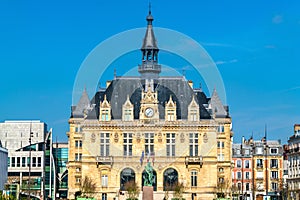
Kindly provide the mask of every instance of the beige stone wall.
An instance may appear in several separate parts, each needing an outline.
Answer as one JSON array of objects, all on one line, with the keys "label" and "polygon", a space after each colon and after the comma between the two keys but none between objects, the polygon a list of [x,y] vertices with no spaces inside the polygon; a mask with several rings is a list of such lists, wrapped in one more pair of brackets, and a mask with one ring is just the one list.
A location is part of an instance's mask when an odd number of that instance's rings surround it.
[{"label": "beige stone wall", "polygon": [[[69,193],[69,199],[73,199],[75,192],[80,190],[80,184],[75,180],[81,177],[81,181],[86,176],[91,177],[97,185],[95,196],[101,200],[101,193],[108,193],[108,199],[112,199],[117,196],[120,186],[120,174],[123,169],[130,168],[134,170],[137,184],[142,186],[142,173],[146,164],[146,154],[142,166],[140,162],[141,153],[144,149],[144,133],[154,133],[154,140],[155,158],[153,167],[157,174],[157,190],[153,196],[158,198],[164,196],[163,185],[163,174],[165,170],[171,167],[177,170],[178,174],[178,180],[183,183],[185,187],[185,191],[184,195],[186,199],[191,199],[191,193],[197,193],[197,199],[209,200],[215,198],[218,176],[231,180],[231,142],[230,119],[221,122],[217,122],[213,120],[203,120],[196,122],[181,121],[171,122],[160,121],[155,124],[142,124],[138,121],[128,122],[117,121],[101,122],[94,120],[79,120],[69,119],[70,131],[67,133],[69,137],[69,161],[68,165],[69,175],[68,181]],[[185,160],[189,153],[189,133],[198,133],[199,154],[203,159],[203,165],[186,165]],[[97,164],[96,156],[100,156],[100,133],[110,133],[110,155],[114,161],[109,165]],[[175,157],[166,157],[166,133],[176,133],[176,153]],[[133,133],[133,155],[129,157],[123,157],[123,133]],[[217,161],[217,155],[220,150],[217,147],[217,141],[221,140],[225,142],[225,148],[222,150],[225,155],[224,161],[220,162]],[[192,169],[198,171],[198,187],[191,187],[191,173]],[[108,175],[108,187],[102,187],[101,178],[103,174]],[[217,133],[217,127],[219,123],[225,124],[225,129],[224,133]],[[75,162],[75,153],[82,153],[82,162]],[[80,148],[75,148],[75,140],[82,140],[83,146]],[[220,165],[224,168],[224,172],[220,175],[217,170]],[[75,127],[81,126],[81,132],[75,132]],[[119,199],[125,199],[123,195]],[[173,196],[171,191],[169,197]]]}]

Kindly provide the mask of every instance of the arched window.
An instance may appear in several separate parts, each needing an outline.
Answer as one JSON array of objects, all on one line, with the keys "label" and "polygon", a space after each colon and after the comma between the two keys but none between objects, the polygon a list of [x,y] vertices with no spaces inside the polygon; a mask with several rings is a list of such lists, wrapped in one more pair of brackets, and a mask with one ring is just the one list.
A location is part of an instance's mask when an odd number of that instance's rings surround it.
[{"label": "arched window", "polygon": [[120,190],[124,191],[125,189],[125,185],[131,183],[129,182],[135,183],[135,173],[132,169],[128,168],[126,168],[122,170],[120,176]]},{"label": "arched window", "polygon": [[164,173],[164,177],[163,181],[164,191],[168,190],[169,191],[174,191],[174,189],[176,185],[178,182],[178,173],[175,169],[171,168],[167,168],[169,169],[166,169]]},{"label": "arched window", "polygon": [[[156,191],[157,191],[157,174],[155,170],[153,170],[153,190]],[[142,186],[143,188],[144,184],[145,177],[147,174],[145,170],[144,170],[142,174]]]}]

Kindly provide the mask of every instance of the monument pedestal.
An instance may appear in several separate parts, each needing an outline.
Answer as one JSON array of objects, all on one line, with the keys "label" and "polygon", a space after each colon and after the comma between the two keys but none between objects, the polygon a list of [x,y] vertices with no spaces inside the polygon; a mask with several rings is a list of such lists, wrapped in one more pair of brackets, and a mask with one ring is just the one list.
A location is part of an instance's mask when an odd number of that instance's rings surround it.
[{"label": "monument pedestal", "polygon": [[142,199],[145,200],[153,200],[153,186],[143,186],[143,195]]}]

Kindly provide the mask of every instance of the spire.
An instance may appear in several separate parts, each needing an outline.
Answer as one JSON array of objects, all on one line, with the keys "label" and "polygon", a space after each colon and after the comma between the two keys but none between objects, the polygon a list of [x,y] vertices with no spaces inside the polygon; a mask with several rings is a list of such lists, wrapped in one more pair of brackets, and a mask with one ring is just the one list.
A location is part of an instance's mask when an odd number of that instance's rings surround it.
[{"label": "spire", "polygon": [[154,33],[152,23],[154,19],[151,13],[151,3],[149,6],[149,12],[147,18],[146,16],[147,24],[147,30],[144,39],[142,47],[142,51],[144,49],[156,49],[158,50],[157,44]]},{"label": "spire", "polygon": [[141,50],[142,52],[142,65],[139,66],[139,71],[143,78],[147,79],[151,79],[158,78],[158,76],[161,71],[161,67],[158,63],[158,53],[159,51],[154,33],[152,23],[154,19],[151,13],[151,5],[149,2],[149,12],[147,18],[146,16],[147,24],[147,28],[143,42]]}]

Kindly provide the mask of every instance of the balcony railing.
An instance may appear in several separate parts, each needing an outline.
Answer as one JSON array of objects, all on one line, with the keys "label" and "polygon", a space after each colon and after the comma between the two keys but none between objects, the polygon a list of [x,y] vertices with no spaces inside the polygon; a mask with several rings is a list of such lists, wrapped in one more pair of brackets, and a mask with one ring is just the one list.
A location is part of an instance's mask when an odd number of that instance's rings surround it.
[{"label": "balcony railing", "polygon": [[200,165],[201,168],[203,164],[203,160],[202,156],[186,156],[185,159],[186,168],[188,165]]},{"label": "balcony railing", "polygon": [[108,165],[112,166],[114,162],[113,159],[113,157],[111,156],[97,156],[96,158],[96,162],[97,166],[102,165]]}]

